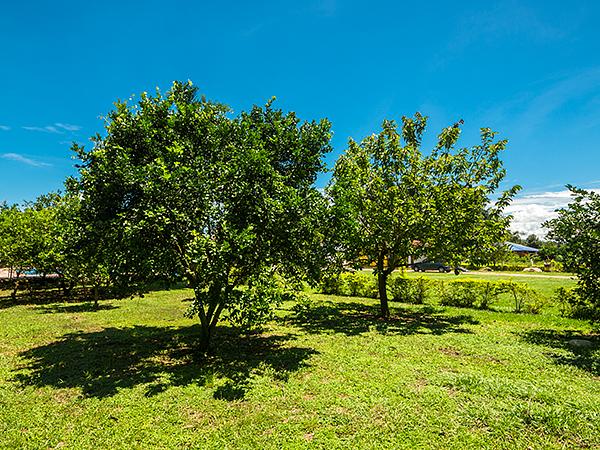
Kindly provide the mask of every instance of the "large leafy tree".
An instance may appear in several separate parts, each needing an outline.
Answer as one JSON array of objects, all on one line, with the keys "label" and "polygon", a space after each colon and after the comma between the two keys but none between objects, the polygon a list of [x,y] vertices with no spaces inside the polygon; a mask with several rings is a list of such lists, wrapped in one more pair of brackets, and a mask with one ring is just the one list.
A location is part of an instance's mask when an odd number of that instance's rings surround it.
[{"label": "large leafy tree", "polygon": [[578,284],[577,291],[579,298],[572,299],[583,304],[573,306],[583,306],[591,312],[590,318],[596,320],[600,319],[600,194],[568,185],[567,187],[572,193],[573,201],[565,208],[558,211],[558,217],[544,223],[544,227],[549,229],[548,237],[560,245],[564,263],[566,267],[578,274]]},{"label": "large leafy tree", "polygon": [[325,205],[322,196],[313,186],[317,175],[323,168],[322,155],[330,150],[330,125],[327,120],[300,123],[294,113],[284,113],[269,103],[233,118],[226,106],[197,97],[197,90],[189,83],[175,83],[167,94],[143,95],[137,105],[119,102],[106,119],[105,136],[95,136],[93,149],[74,147],[82,162],[76,188],[81,198],[81,215],[85,232],[97,245],[98,258],[107,263],[108,276],[116,286],[131,287],[150,280],[185,278],[196,294],[192,310],[199,318],[202,332],[200,347],[206,350],[218,321],[226,312],[232,321],[244,324],[256,322],[268,312],[270,302],[280,296],[282,281],[317,277],[321,250],[318,218]]},{"label": "large leafy tree", "polygon": [[506,234],[508,219],[501,212],[518,188],[503,193],[495,203],[490,201],[505,173],[498,155],[506,147],[506,141],[494,141],[494,133],[487,129],[481,131],[482,143],[472,148],[454,149],[460,133],[459,124],[444,129],[438,137],[438,145],[426,156],[421,151],[421,142],[427,118],[417,113],[414,118],[404,118],[400,132],[393,121],[384,121],[380,133],[369,136],[359,143],[350,139],[347,150],[336,163],[333,176],[327,190],[332,203],[332,229],[336,248],[345,261],[368,261],[375,264],[382,315],[389,316],[386,285],[388,276],[396,269],[407,264],[409,257],[417,258],[423,255],[444,260],[456,266],[463,259],[482,260],[495,250]]}]

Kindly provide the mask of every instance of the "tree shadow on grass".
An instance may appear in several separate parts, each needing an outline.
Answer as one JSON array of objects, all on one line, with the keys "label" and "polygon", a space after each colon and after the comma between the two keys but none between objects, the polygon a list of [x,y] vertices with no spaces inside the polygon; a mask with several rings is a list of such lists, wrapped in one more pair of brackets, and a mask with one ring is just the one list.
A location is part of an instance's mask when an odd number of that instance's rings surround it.
[{"label": "tree shadow on grass", "polygon": [[[90,288],[86,289],[81,286],[74,287],[65,295],[64,291],[56,286],[49,289],[24,290],[18,291],[15,298],[11,297],[11,290],[0,290],[0,310],[22,305],[30,306],[47,305],[58,303],[82,303],[86,302],[91,305],[93,302],[93,293]],[[175,283],[171,284],[156,282],[141,290],[144,295],[151,292],[166,291],[177,289],[181,289],[186,286],[182,283]],[[122,297],[116,296],[107,289],[100,290],[99,300],[116,300],[130,297],[129,295]],[[55,308],[56,311],[49,310],[45,312],[70,312],[65,308]],[[83,305],[80,307],[86,311],[93,312],[93,308],[86,309]],[[75,306],[72,312],[79,312]],[[98,310],[103,309],[111,309],[109,308],[98,308]],[[132,296],[138,296],[138,294],[132,294]]]},{"label": "tree shadow on grass", "polygon": [[386,319],[379,317],[379,305],[368,305],[358,302],[332,302],[328,301],[314,306],[309,306],[282,320],[310,333],[324,333],[328,332],[341,333],[347,335],[357,335],[374,329],[383,334],[409,335],[416,334],[431,334],[438,335],[446,333],[473,333],[462,325],[477,325],[479,322],[469,315],[447,315],[430,306],[424,306],[417,310],[402,308],[392,308],[390,317]]},{"label": "tree shadow on grass", "polygon": [[37,311],[44,314],[63,313],[74,313],[93,312],[117,309],[119,307],[114,305],[108,304],[99,304],[98,306],[94,306],[94,304],[89,302],[74,304],[53,304],[36,306],[35,309]]},{"label": "tree shadow on grass", "polygon": [[[548,355],[556,364],[574,366],[590,373],[595,376],[600,376],[600,335],[596,334],[584,334],[580,331],[574,330],[564,330],[540,329],[519,334],[526,342],[543,346],[549,348]],[[568,343],[573,339],[589,341],[589,346],[578,347]]]},{"label": "tree shadow on grass", "polygon": [[91,293],[81,288],[77,288],[72,290],[68,296],[63,295],[61,291],[57,289],[35,291],[31,292],[27,291],[22,291],[17,294],[16,298],[12,298],[8,292],[5,296],[0,296],[0,310],[22,305],[47,305],[55,303],[79,303],[86,302],[92,305],[93,299]]},{"label": "tree shadow on grass", "polygon": [[199,326],[177,328],[165,327],[135,326],[130,328],[109,328],[95,332],[80,332],[66,334],[58,341],[28,350],[20,354],[24,361],[23,366],[17,370],[13,380],[23,386],[66,388],[79,388],[86,397],[107,397],[116,394],[119,390],[145,385],[147,396],[152,396],[172,386],[183,386],[194,384],[214,387],[214,397],[227,400],[242,399],[249,388],[253,376],[268,372],[275,380],[284,381],[294,372],[307,365],[306,360],[315,353],[313,349],[285,346],[291,335],[240,334],[236,329],[220,327],[215,338],[215,347],[211,355],[200,355],[195,352]]}]

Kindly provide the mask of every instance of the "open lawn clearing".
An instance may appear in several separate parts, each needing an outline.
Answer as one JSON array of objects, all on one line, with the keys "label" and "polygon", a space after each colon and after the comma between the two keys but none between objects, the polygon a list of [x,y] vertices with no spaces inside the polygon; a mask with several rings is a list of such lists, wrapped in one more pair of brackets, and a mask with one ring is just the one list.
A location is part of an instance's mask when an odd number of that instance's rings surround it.
[{"label": "open lawn clearing", "polygon": [[[462,309],[392,304],[393,318],[386,322],[376,319],[377,300],[312,295],[313,305],[303,309],[284,304],[273,321],[261,332],[243,336],[230,327],[220,326],[213,357],[199,358],[192,349],[199,331],[194,321],[183,317],[190,291],[157,291],[144,298],[102,302],[101,309],[93,312],[86,303],[55,303],[0,306],[0,446],[12,448],[164,448],[187,447],[214,448],[417,448],[592,448],[600,446],[600,341],[586,323],[551,315],[532,315]],[[594,347],[575,351],[566,343],[575,337],[591,340]]]},{"label": "open lawn clearing", "polygon": [[567,273],[559,272],[554,273],[552,272],[541,272],[543,273],[535,272],[500,272],[474,271],[470,271],[465,273],[465,275],[490,276],[497,276],[504,277],[508,276],[513,277],[523,277],[530,278],[534,277],[543,278],[548,278],[563,279],[576,280],[576,275]]}]

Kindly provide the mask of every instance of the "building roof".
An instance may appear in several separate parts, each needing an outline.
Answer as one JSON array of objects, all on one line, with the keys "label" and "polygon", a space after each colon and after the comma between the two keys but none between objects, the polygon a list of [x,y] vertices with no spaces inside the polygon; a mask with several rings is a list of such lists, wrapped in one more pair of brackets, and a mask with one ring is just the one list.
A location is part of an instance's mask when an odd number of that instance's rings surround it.
[{"label": "building roof", "polygon": [[539,252],[539,249],[515,243],[509,242],[505,242],[508,247],[510,251],[517,252],[535,253]]}]

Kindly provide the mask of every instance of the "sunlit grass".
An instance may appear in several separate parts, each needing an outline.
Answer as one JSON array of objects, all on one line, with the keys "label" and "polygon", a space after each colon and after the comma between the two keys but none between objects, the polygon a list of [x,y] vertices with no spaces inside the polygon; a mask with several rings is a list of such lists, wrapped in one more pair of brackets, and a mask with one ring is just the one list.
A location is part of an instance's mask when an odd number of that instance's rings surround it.
[{"label": "sunlit grass", "polygon": [[[183,318],[190,294],[187,290],[155,292],[143,298],[104,301],[97,312],[86,303],[36,303],[23,298],[21,306],[0,302],[0,446],[16,448],[295,448],[299,447],[350,448],[590,448],[600,445],[600,342],[587,323],[550,314],[533,315],[431,306],[392,305],[393,318],[386,322],[377,318],[377,300],[312,295],[310,307],[301,309],[288,302],[277,311],[277,317],[259,332],[244,334],[226,324],[219,328],[213,354],[204,358],[193,351],[199,329],[194,320]],[[567,342],[574,337],[592,340],[593,348],[573,350]],[[539,289],[551,289],[546,280],[535,280]]]}]

